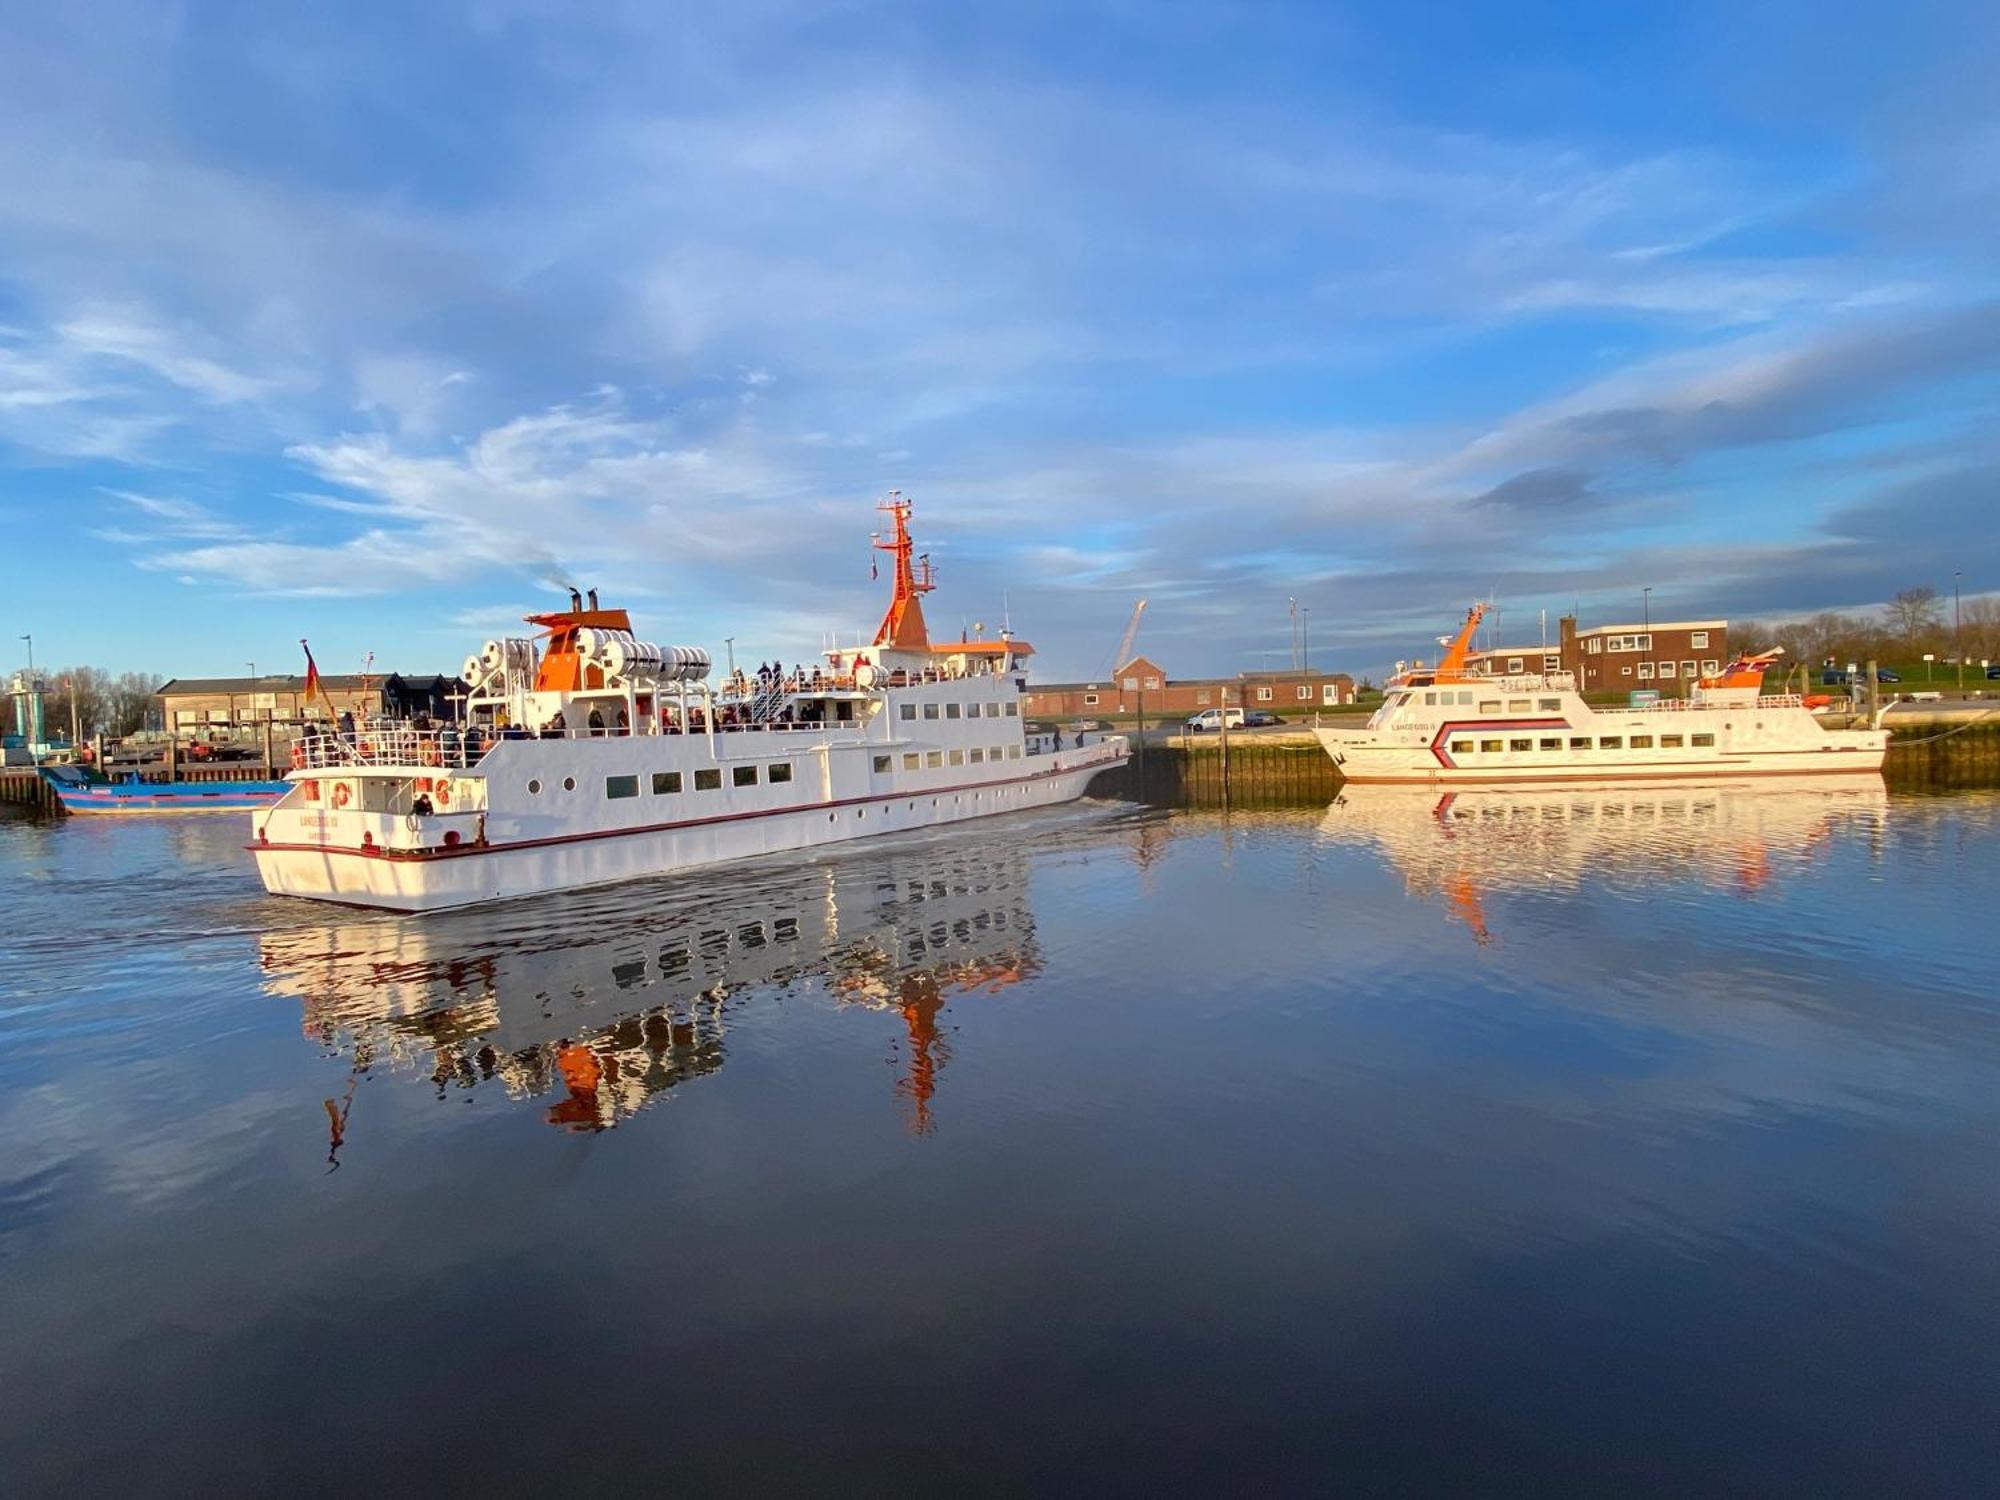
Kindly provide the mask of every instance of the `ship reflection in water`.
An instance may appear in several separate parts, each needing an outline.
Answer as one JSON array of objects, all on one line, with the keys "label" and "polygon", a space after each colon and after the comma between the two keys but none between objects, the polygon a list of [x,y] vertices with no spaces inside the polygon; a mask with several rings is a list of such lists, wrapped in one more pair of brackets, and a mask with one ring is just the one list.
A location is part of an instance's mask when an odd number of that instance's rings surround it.
[{"label": "ship reflection in water", "polygon": [[1438,902],[1484,946],[1496,940],[1485,898],[1499,892],[1579,889],[1588,879],[1695,880],[1714,888],[1752,894],[1826,847],[1839,827],[1879,827],[1890,802],[1881,776],[1871,774],[1767,778],[1701,784],[1668,781],[1597,786],[1454,788],[1349,785],[1328,808],[1319,832],[1329,842],[1371,842],[1402,876],[1409,894]]},{"label": "ship reflection in water", "polygon": [[[348,1059],[354,1076],[379,1068],[425,1073],[440,1091],[496,1087],[515,1098],[542,1100],[550,1124],[584,1131],[615,1127],[678,1087],[722,1067],[729,1021],[746,1006],[805,993],[898,1017],[902,1034],[894,1092],[911,1131],[932,1130],[934,1097],[950,1052],[941,1017],[953,999],[988,994],[1033,976],[1039,967],[1028,899],[1026,854],[1001,850],[926,850],[792,868],[738,871],[725,880],[661,882],[415,921],[376,918],[267,932],[259,942],[265,988],[300,1001],[305,1034]],[[354,1091],[327,1103],[336,1162]]]}]

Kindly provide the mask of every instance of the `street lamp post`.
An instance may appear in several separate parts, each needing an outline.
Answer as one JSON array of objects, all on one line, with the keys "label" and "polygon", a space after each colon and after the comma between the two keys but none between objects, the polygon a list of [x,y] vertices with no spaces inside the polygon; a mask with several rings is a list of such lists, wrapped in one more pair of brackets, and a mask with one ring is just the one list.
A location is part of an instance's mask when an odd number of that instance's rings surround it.
[{"label": "street lamp post", "polygon": [[1963,677],[1964,657],[1962,636],[1961,585],[1962,572],[1956,569],[1953,574],[1954,586],[1954,651],[1958,695],[1963,696]]},{"label": "street lamp post", "polygon": [[1309,633],[1309,626],[1310,608],[1301,608],[1301,635],[1303,670],[1309,677],[1311,672]]},{"label": "street lamp post", "polygon": [[733,636],[724,639],[727,652],[728,675],[733,679],[735,672],[735,665],[733,653]]},{"label": "street lamp post", "polygon": [[1651,586],[1642,587],[1642,626],[1649,634],[1650,630],[1650,594],[1652,590]]}]

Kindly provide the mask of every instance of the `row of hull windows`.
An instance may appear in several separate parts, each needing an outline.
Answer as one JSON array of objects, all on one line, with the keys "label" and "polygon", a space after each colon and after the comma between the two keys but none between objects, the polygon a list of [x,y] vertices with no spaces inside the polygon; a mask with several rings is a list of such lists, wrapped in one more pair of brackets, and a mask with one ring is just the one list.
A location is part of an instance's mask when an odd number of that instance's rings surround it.
[{"label": "row of hull windows", "polygon": [[[975,747],[969,750],[953,749],[948,751],[906,752],[900,756],[901,769],[906,771],[992,762],[1021,758],[1022,751],[1020,746]],[[875,774],[890,774],[895,767],[895,757],[886,754],[873,756],[872,768]]]},{"label": "row of hull windows", "polygon": [[947,720],[1007,717],[1018,717],[1019,705],[1015,702],[977,702],[962,704],[954,701],[945,703],[927,702],[920,704],[905,702],[898,707],[901,720],[908,722],[917,721],[921,706],[921,717],[926,720],[937,720],[941,717]]},{"label": "row of hull windows", "polygon": [[[760,783],[778,785],[790,783],[794,779],[792,762],[746,763],[730,767],[731,784],[736,787],[754,787]],[[639,774],[609,775],[605,779],[605,797],[614,800],[638,798],[642,782]],[[684,791],[688,781],[682,771],[651,772],[648,784],[653,795],[678,795]],[[722,786],[722,767],[700,768],[692,772],[692,786],[695,791],[719,791]],[[541,779],[530,779],[526,790],[532,795],[540,795],[544,789]],[[560,785],[565,792],[575,791],[574,777],[565,777]]]},{"label": "row of hull windows", "polygon": [[[1021,759],[1022,751],[1020,746],[995,746],[902,754],[901,769],[914,770]],[[791,761],[764,763],[745,763],[728,767],[731,786],[739,788],[792,783],[795,777]],[[637,773],[605,777],[605,796],[613,801],[640,797],[641,778]],[[649,784],[652,795],[679,795],[688,787],[687,775],[680,771],[651,772]],[[723,767],[699,768],[691,773],[693,791],[719,791],[722,786]],[[887,754],[872,757],[872,770],[879,775],[893,771],[896,759]],[[545,788],[538,778],[526,783],[530,795],[540,795]],[[561,784],[564,791],[575,791],[575,778],[565,778]]]},{"label": "row of hull windows", "polygon": [[1636,750],[1696,748],[1710,748],[1716,744],[1713,733],[1697,733],[1686,736],[1676,734],[1591,737],[1587,736],[1496,739],[1457,739],[1450,742],[1453,754],[1530,752],[1535,751],[1546,752],[1632,749]]}]

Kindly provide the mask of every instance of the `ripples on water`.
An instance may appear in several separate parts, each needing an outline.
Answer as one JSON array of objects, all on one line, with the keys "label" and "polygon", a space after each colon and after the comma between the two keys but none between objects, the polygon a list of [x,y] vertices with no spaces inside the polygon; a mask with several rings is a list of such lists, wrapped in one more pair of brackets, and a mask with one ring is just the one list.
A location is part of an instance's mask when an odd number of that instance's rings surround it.
[{"label": "ripples on water", "polygon": [[0,1468],[34,1492],[106,1486],[241,1491],[383,1483],[508,1490],[650,1475],[731,1488],[1663,1487],[1970,1488],[1994,1461],[1999,1040],[1982,915],[1996,910],[1995,797],[1895,798],[1868,782],[1441,794],[1369,787],[1299,812],[1177,813],[1093,805],[714,872],[417,920],[271,900],[258,889],[233,820],[0,822],[0,1391]]}]

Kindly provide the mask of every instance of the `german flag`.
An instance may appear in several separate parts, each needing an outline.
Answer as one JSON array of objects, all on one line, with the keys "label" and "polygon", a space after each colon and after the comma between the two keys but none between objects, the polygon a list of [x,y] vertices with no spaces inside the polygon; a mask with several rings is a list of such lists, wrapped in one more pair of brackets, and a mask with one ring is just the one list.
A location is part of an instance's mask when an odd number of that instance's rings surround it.
[{"label": "german flag", "polygon": [[305,652],[307,664],[307,670],[301,706],[309,708],[316,703],[324,710],[329,708],[316,664],[306,640],[302,639],[300,643]]}]

